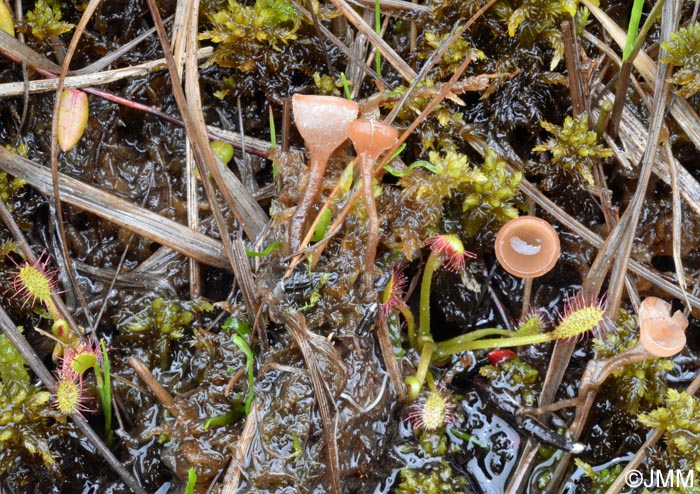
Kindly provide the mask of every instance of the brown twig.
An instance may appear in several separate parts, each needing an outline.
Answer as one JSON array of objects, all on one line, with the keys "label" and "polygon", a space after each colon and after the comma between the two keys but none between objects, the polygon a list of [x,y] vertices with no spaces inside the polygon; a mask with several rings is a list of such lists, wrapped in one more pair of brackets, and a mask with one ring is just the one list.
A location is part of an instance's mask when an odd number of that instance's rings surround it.
[{"label": "brown twig", "polygon": [[572,21],[564,21],[561,26],[565,50],[565,59],[572,105],[572,111],[574,118],[584,112],[586,108],[586,99],[584,93],[581,75],[579,51],[577,36],[575,31],[572,27]]}]

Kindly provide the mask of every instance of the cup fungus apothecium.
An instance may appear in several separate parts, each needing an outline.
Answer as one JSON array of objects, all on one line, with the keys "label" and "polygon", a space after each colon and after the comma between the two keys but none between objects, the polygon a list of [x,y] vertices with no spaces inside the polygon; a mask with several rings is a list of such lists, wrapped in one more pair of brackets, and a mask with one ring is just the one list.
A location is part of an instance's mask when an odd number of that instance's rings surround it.
[{"label": "cup fungus apothecium", "polygon": [[394,127],[377,121],[360,118],[349,124],[349,136],[358,154],[360,165],[360,174],[362,178],[362,190],[368,218],[368,233],[365,258],[364,275],[364,285],[366,292],[371,289],[374,264],[379,238],[379,221],[374,200],[374,190],[372,186],[372,181],[374,174],[374,165],[380,154],[394,146],[398,139],[398,132]]},{"label": "cup fungus apothecium", "polygon": [[672,316],[670,315],[671,305],[667,302],[656,297],[648,297],[639,305],[638,316],[640,327],[640,341],[648,352],[657,357],[669,357],[681,351],[686,343],[685,329],[688,325],[688,321],[681,311],[676,311]]},{"label": "cup fungus apothecium", "polygon": [[541,276],[551,270],[558,260],[560,253],[560,242],[556,231],[548,222],[533,216],[523,216],[509,221],[498,232],[495,243],[495,253],[501,265],[508,273],[521,278],[533,278]]},{"label": "cup fungus apothecium", "polygon": [[310,155],[308,171],[308,181],[302,197],[291,219],[289,233],[289,240],[290,248],[293,252],[298,250],[304,233],[307,217],[321,188],[328,159],[335,149],[348,138],[348,128],[351,122],[356,119],[359,111],[357,103],[346,99],[333,96],[301,95],[296,93],[292,99],[293,113],[296,126],[304,141]]}]

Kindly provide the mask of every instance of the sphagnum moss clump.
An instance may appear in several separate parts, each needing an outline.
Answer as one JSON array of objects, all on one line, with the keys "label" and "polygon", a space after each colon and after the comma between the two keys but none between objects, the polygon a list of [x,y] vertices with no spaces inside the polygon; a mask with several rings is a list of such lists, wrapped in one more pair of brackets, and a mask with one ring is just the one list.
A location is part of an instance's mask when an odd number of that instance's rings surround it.
[{"label": "sphagnum moss clump", "polygon": [[[49,431],[49,418],[55,415],[49,406],[51,396],[49,392],[31,384],[24,359],[5,335],[0,335],[0,476],[18,465],[26,455],[38,455],[47,468],[54,468],[55,460],[48,443]],[[59,429],[53,427],[53,435]]]},{"label": "sphagnum moss clump", "polygon": [[647,414],[640,414],[637,419],[646,426],[665,430],[664,437],[669,457],[676,464],[668,465],[669,469],[676,468],[686,471],[692,468],[696,473],[700,473],[700,400],[685,392],[680,392],[674,389],[668,389],[666,397],[666,406],[654,410]]},{"label": "sphagnum moss clump", "polygon": [[589,128],[588,117],[586,113],[573,118],[568,115],[561,127],[543,120],[540,125],[554,136],[545,143],[534,147],[532,151],[539,152],[551,151],[552,155],[552,161],[572,173],[576,172],[590,185],[594,185],[593,168],[598,159],[612,157],[613,151],[599,143],[597,134]]},{"label": "sphagnum moss clump", "polygon": [[696,94],[700,89],[700,23],[695,23],[670,34],[670,41],[662,43],[662,47],[666,50],[666,54],[662,59],[663,62],[676,66],[677,68],[674,74],[667,82],[681,86],[675,90],[678,95],[688,98]]}]

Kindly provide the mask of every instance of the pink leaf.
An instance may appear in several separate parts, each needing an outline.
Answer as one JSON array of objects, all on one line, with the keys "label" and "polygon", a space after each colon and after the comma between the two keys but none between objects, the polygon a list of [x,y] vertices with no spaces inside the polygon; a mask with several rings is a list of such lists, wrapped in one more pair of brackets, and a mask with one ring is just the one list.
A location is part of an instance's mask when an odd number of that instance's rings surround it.
[{"label": "pink leaf", "polygon": [[81,91],[73,89],[64,89],[61,96],[58,119],[58,129],[57,136],[59,145],[65,153],[74,147],[83,135],[88,122],[89,108],[87,95]]}]

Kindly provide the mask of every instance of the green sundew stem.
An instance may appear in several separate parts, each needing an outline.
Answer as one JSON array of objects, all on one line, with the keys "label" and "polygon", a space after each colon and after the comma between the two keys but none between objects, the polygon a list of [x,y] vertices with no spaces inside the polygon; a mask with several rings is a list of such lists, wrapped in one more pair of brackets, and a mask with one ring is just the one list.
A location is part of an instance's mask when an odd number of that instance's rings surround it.
[{"label": "green sundew stem", "polygon": [[461,335],[462,341],[471,341],[480,339],[489,336],[502,336],[506,337],[513,336],[513,331],[505,329],[499,328],[485,328],[473,331],[467,334]]},{"label": "green sundew stem", "polygon": [[[380,4],[380,0],[375,0],[375,30],[378,37],[381,33],[381,19]],[[375,47],[375,60],[376,72],[379,77],[381,77],[381,55],[379,51]]]},{"label": "green sundew stem", "polygon": [[639,24],[640,22],[644,4],[644,0],[634,0],[634,2],[628,27],[626,42],[624,47],[622,60],[627,61],[637,40],[639,29]]},{"label": "green sundew stem", "polygon": [[423,346],[421,351],[421,355],[415,378],[417,379],[419,385],[418,390],[422,388],[423,383],[425,382],[432,356],[436,346],[433,341],[427,341]]},{"label": "green sundew stem", "polygon": [[[440,361],[454,354],[472,350],[511,347],[538,344],[565,338],[573,338],[592,330],[603,321],[603,313],[598,307],[586,307],[574,311],[563,319],[553,331],[546,333],[540,333],[510,336],[503,338],[476,339],[474,333],[482,333],[476,336],[482,336],[490,333],[495,335],[498,330],[489,328],[458,336],[436,344],[436,348],[432,358],[433,362]],[[514,334],[511,332],[506,332],[505,335]]]},{"label": "green sundew stem", "polygon": [[252,351],[246,340],[237,334],[232,336],[232,340],[236,346],[246,355],[246,369],[248,384],[248,392],[245,403],[245,413],[248,414],[254,397],[254,371],[253,366],[254,360],[254,356]]},{"label": "green sundew stem", "polygon": [[529,345],[548,342],[557,339],[553,332],[530,335],[515,336],[504,338],[495,338],[473,341],[473,339],[466,339],[470,334],[460,336],[438,343],[432,360],[437,361],[443,360],[452,355],[463,352],[472,350],[511,347]]},{"label": "green sundew stem", "polygon": [[228,425],[239,418],[241,417],[240,411],[232,410],[222,415],[211,417],[205,421],[204,430],[207,431],[211,426],[218,427],[224,426]]},{"label": "green sundew stem", "polygon": [[473,436],[461,430],[452,427],[448,427],[448,432],[463,440],[474,444],[478,446],[487,451],[491,450],[489,446],[481,442]]},{"label": "green sundew stem", "polygon": [[419,347],[422,339],[428,339],[432,340],[430,325],[430,297],[432,278],[435,272],[442,264],[442,258],[431,251],[431,253],[426,263],[421,284],[419,319],[418,341]]},{"label": "green sundew stem", "polygon": [[403,170],[399,170],[392,167],[388,164],[397,156],[402,152],[406,145],[402,143],[402,145],[392,157],[388,160],[386,160],[387,164],[383,167],[385,171],[396,177],[402,178],[410,173],[414,168],[421,167],[429,171],[434,174],[438,174],[438,171],[436,167],[427,161],[421,160],[416,161]]}]

